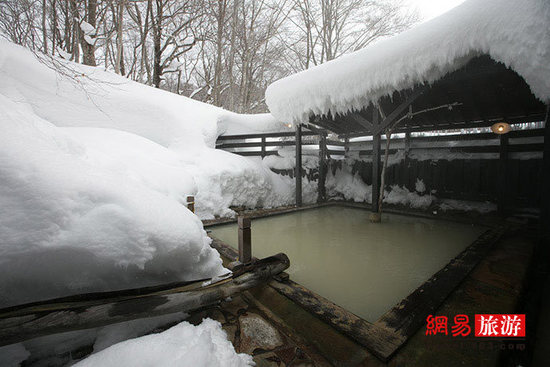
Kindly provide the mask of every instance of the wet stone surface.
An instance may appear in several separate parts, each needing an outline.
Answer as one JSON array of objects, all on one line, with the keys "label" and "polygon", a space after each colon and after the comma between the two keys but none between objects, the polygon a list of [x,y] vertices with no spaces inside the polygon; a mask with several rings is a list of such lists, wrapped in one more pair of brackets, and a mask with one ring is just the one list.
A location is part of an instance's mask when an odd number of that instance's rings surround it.
[{"label": "wet stone surface", "polygon": [[223,301],[220,306],[209,308],[193,314],[189,317],[188,321],[197,325],[205,318],[211,318],[221,323],[224,330],[238,353],[246,353],[252,355],[257,367],[270,367],[301,366],[306,367],[324,365],[324,364],[315,363],[310,351],[306,352],[290,337],[281,331],[257,310],[252,307],[239,296]]},{"label": "wet stone surface", "polygon": [[274,349],[283,345],[283,341],[278,331],[259,315],[252,313],[246,315],[240,316],[239,320],[240,330],[240,340],[239,351],[244,353],[251,354],[257,349],[268,351],[274,350]]}]

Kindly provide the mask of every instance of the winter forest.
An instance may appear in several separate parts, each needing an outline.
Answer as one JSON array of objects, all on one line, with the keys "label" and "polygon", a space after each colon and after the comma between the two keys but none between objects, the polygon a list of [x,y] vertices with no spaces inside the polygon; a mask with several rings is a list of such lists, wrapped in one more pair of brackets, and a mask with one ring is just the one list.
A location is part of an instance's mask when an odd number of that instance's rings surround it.
[{"label": "winter forest", "polygon": [[87,65],[99,66],[136,81],[241,113],[265,112],[264,93],[267,86],[277,79],[322,63],[362,48],[376,40],[396,34],[410,27],[418,21],[419,15],[401,0],[0,0],[0,32],[11,41],[29,48],[35,52],[59,57]]}]

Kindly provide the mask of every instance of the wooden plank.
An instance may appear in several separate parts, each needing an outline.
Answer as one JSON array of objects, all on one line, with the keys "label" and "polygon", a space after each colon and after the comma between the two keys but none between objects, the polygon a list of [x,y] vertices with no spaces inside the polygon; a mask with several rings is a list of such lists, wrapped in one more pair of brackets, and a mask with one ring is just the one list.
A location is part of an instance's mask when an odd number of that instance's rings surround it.
[{"label": "wooden plank", "polygon": [[[481,145],[482,143],[488,140],[497,140],[499,137],[492,133],[477,133],[457,134],[433,136],[420,136],[412,137],[411,140],[413,143],[424,142],[444,142],[467,141],[475,141],[479,140]],[[529,130],[519,130],[508,132],[509,138],[540,137],[544,136],[544,129],[533,129]],[[392,141],[399,142],[407,141],[405,138],[392,138]],[[348,144],[355,145],[363,144],[367,141],[355,141]],[[410,134],[410,132],[404,132]]]},{"label": "wooden plank", "polygon": [[317,127],[310,124],[305,124],[303,126],[314,133],[318,135],[325,135],[325,137],[328,133],[329,132],[325,129],[322,129]]},{"label": "wooden plank", "polygon": [[372,130],[373,134],[379,134],[383,132],[386,128],[390,127],[405,110],[419,97],[427,90],[427,87],[419,86],[413,90],[411,94],[386,117],[378,124],[374,124],[377,126]]},{"label": "wooden plank", "polygon": [[491,247],[495,243],[501,238],[503,231],[502,227],[485,232],[460,254],[407,297],[385,314],[374,324],[379,327],[394,330],[397,334],[406,339],[412,336],[421,327],[425,324],[427,315],[434,313],[437,308],[460,283],[485,255]]},{"label": "wooden plank", "polygon": [[350,112],[349,117],[352,121],[354,121],[366,129],[366,132],[370,132],[371,134],[374,130],[374,126],[373,123],[369,121],[358,113],[351,113]]},{"label": "wooden plank", "polygon": [[391,356],[406,340],[399,335],[386,328],[382,328],[368,322],[339,306],[329,300],[290,280],[283,282],[273,281],[269,283],[270,286],[308,311],[365,347],[377,357],[386,362]]},{"label": "wooden plank", "polygon": [[18,306],[0,310],[0,346],[21,342],[31,338],[63,332],[93,328],[126,321],[178,312],[189,312],[207,306],[216,304],[231,295],[251,288],[263,283],[288,268],[290,263],[286,255],[279,254],[242,267],[227,278],[213,283],[206,283],[202,280],[181,287],[166,289],[159,291],[146,288],[115,292],[95,293]]},{"label": "wooden plank", "polygon": [[335,155],[339,155],[341,156],[345,155],[345,151],[344,150],[340,150],[326,149],[327,154],[331,155],[331,156]]},{"label": "wooden plank", "polygon": [[[431,150],[442,151],[450,153],[499,153],[501,148],[497,145],[493,146],[491,145],[487,145],[483,146],[481,145],[479,146],[451,147],[438,147],[440,146],[433,147],[411,148],[411,152],[418,149],[425,150]],[[515,145],[508,145],[508,152],[539,152],[543,150],[544,144],[520,144]],[[361,155],[367,155],[371,154],[372,150],[367,149],[365,150],[351,150],[359,153]],[[390,155],[398,151],[397,149],[390,149]]]},{"label": "wooden plank", "polygon": [[[241,152],[231,152],[231,153],[243,156],[261,156],[261,152],[259,151],[243,151]],[[265,153],[266,157],[268,155],[276,155],[279,153],[276,151],[266,151]]]},{"label": "wooden plank", "polygon": [[318,203],[326,201],[326,186],[325,188],[327,165],[326,161],[327,155],[327,140],[325,135],[320,135],[319,140],[319,166],[318,170],[319,172],[318,180],[318,196],[317,201]]},{"label": "wooden plank", "polygon": [[[217,141],[232,140],[248,139],[255,138],[263,138],[261,137],[270,138],[287,137],[291,137],[295,135],[295,133],[291,131],[286,132],[282,132],[264,133],[249,134],[227,135],[222,135],[218,137]],[[317,133],[310,131],[303,131],[302,134],[304,136],[312,136],[317,135]]]},{"label": "wooden plank", "polygon": [[[403,133],[407,131],[414,132],[429,132],[446,130],[463,129],[474,128],[489,127],[495,123],[504,121],[512,124],[516,123],[535,122],[544,120],[546,115],[537,113],[527,116],[519,116],[509,117],[506,119],[500,116],[485,120],[479,120],[463,122],[454,124],[452,123],[439,123],[436,125],[428,125],[413,126],[409,125],[401,127],[397,127],[394,129],[394,133]],[[340,138],[349,138],[369,136],[372,134],[370,134],[363,132],[355,132],[353,133],[341,134]]]},{"label": "wooden plank", "polygon": [[295,155],[295,181],[296,185],[295,196],[296,194],[295,202],[298,207],[302,206],[302,132],[301,125],[296,125],[295,138],[296,146]]},{"label": "wooden plank", "polygon": [[[294,146],[296,142],[292,141],[272,141],[263,143],[261,142],[250,142],[228,143],[224,143],[215,147],[218,149],[236,148],[255,147],[261,148],[262,145],[268,147],[287,146]],[[302,145],[316,145],[316,142],[307,141],[302,143]]]}]

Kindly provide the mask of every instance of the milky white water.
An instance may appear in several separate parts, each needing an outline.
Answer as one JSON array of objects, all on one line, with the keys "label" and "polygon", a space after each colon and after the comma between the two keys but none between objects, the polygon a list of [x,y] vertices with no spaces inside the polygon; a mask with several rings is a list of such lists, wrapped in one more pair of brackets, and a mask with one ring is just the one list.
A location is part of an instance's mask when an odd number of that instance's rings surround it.
[{"label": "milky white water", "polygon": [[[290,258],[291,264],[288,270],[291,279],[352,312],[370,322],[374,322],[398,302],[407,296],[474,241],[486,228],[478,226],[392,214],[384,214],[382,223],[374,224],[369,222],[369,210],[332,206],[322,208],[252,220],[252,255],[260,259],[283,251]],[[237,249],[237,224],[211,227],[213,236]]]}]

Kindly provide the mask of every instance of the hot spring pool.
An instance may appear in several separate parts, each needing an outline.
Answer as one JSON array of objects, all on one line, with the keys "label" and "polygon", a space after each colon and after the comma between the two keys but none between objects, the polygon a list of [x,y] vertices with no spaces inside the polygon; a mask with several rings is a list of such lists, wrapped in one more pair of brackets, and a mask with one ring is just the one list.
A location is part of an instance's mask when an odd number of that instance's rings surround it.
[{"label": "hot spring pool", "polygon": [[[261,258],[284,251],[290,259],[291,265],[287,271],[293,280],[370,322],[374,322],[438,271],[476,239],[487,228],[479,226],[393,214],[384,214],[382,223],[369,223],[369,210],[336,206],[332,206],[252,220],[252,255]],[[237,249],[237,224],[211,226],[213,236]]]}]

